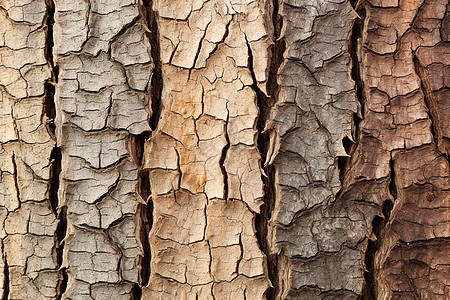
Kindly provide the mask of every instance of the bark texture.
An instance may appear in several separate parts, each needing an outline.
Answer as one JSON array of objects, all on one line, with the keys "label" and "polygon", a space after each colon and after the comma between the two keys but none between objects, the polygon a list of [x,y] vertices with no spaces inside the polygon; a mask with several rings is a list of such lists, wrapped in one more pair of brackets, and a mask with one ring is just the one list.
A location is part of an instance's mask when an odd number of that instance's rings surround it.
[{"label": "bark texture", "polygon": [[137,190],[139,163],[133,155],[133,136],[151,129],[148,120],[150,115],[148,89],[153,67],[145,24],[137,1],[55,1],[54,56],[58,71],[58,80],[55,97],[57,142],[61,150],[61,167],[59,193],[59,207],[66,214],[62,266],[69,279],[63,298],[78,299],[129,299],[134,284],[139,282],[139,256],[143,256],[139,243],[137,222],[139,196]]},{"label": "bark texture", "polygon": [[155,2],[154,9],[158,17],[158,40],[161,51],[162,76],[164,81],[161,99],[162,113],[156,129],[146,143],[144,158],[144,168],[148,168],[153,206],[153,226],[150,234],[151,256],[151,272],[149,282],[143,293],[144,299],[261,299],[269,285],[265,264],[265,257],[259,248],[255,233],[255,215],[259,213],[263,195],[261,157],[257,147],[257,135],[256,124],[258,113],[256,90],[265,89],[267,78],[269,36],[271,28],[267,1],[238,2],[210,1],[188,1],[182,2],[163,0]]},{"label": "bark texture", "polygon": [[52,85],[52,71],[48,59],[48,49],[46,48],[47,22],[48,15],[46,3],[42,0],[25,2],[17,5],[12,1],[2,1],[0,12],[0,151],[0,216],[1,230],[0,291],[3,299],[54,299],[57,293],[58,275],[56,257],[56,235],[57,221],[55,204],[50,200],[52,167],[51,154],[55,144],[51,127],[51,113],[47,104],[51,93],[47,85]]},{"label": "bark texture", "polygon": [[450,8],[448,0],[275,0],[0,0],[0,261],[0,291],[2,299],[382,299],[450,299],[450,245],[450,165]]}]

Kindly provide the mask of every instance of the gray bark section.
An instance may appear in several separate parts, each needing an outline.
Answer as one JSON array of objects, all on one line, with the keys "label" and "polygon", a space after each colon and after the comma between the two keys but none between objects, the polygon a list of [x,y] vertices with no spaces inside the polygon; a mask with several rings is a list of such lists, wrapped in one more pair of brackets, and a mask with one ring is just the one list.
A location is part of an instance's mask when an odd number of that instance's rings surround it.
[{"label": "gray bark section", "polygon": [[63,243],[64,248],[62,266],[66,271],[68,278],[67,288],[62,299],[129,299],[134,284],[139,282],[139,260],[143,255],[139,239],[139,230],[135,222],[139,197],[136,192],[138,180],[138,163],[133,160],[134,144],[129,144],[131,137],[150,130],[148,122],[150,114],[148,94],[148,85],[151,77],[153,65],[150,55],[150,46],[146,33],[145,24],[140,15],[138,2],[134,1],[55,1],[55,44],[54,48],[55,62],[59,70],[55,99],[56,109],[56,136],[62,155],[59,194],[60,208],[66,209],[67,227]]},{"label": "gray bark section", "polygon": [[353,123],[353,114],[360,114],[359,102],[356,96],[355,83],[351,77],[352,59],[349,49],[354,21],[357,16],[349,1],[298,1],[280,1],[279,13],[282,17],[283,27],[280,38],[285,40],[286,48],[283,61],[278,72],[279,94],[266,130],[270,130],[271,142],[267,163],[275,166],[275,197],[269,237],[272,252],[279,255],[276,278],[276,299],[310,299],[332,297],[342,297],[355,299],[362,293],[364,266],[364,255],[367,244],[367,236],[371,229],[371,221],[375,209],[358,198],[336,198],[341,188],[339,173],[338,158],[348,156],[343,144],[344,139],[355,141],[355,129]]}]

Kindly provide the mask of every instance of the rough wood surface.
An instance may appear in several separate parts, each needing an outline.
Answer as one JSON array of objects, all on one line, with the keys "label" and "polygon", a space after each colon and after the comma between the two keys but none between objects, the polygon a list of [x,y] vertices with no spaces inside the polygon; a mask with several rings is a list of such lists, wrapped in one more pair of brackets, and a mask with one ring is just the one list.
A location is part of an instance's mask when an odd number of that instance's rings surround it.
[{"label": "rough wood surface", "polygon": [[[449,160],[450,96],[448,71],[450,62],[449,34],[448,30],[449,6],[446,0],[422,1],[401,1],[390,6],[387,1],[369,1],[370,5],[365,5],[366,22],[360,52],[366,107],[364,119],[361,123],[361,141],[356,153],[366,152],[364,145],[365,140],[372,140],[372,148],[377,164],[371,168],[375,174],[389,174],[389,198],[378,199],[385,202],[384,226],[379,229],[377,246],[378,250],[374,256],[373,268],[372,297],[379,299],[449,299],[450,291],[448,278],[450,257],[449,252],[450,173]],[[368,163],[356,158],[352,176],[357,169],[365,169]],[[376,179],[380,177],[371,176],[366,179]]]},{"label": "rough wood surface", "polygon": [[309,0],[0,0],[0,298],[5,299],[238,299],[449,299],[450,127],[450,6],[448,0]]},{"label": "rough wood surface", "polygon": [[51,71],[46,56],[46,29],[47,7],[43,0],[35,1],[0,1],[0,8],[0,222],[1,226],[0,241],[1,252],[0,259],[0,292],[3,299],[55,299],[58,282],[55,236],[57,220],[50,201],[49,191],[51,167],[50,158],[55,142],[49,129],[49,120],[46,110],[46,93],[45,84],[51,77]]},{"label": "rough wood surface", "polygon": [[[275,168],[275,197],[272,233],[272,251],[278,255],[277,276],[277,297],[289,299],[306,299],[336,297],[374,299],[448,299],[448,283],[444,278],[448,271],[449,255],[440,256],[438,248],[448,244],[449,172],[448,156],[449,100],[445,72],[448,61],[448,26],[444,19],[447,13],[448,1],[361,1],[332,3],[304,1],[283,1],[279,9],[285,26],[281,36],[286,42],[285,58],[278,72],[279,93],[269,128],[272,132],[269,156]],[[352,135],[352,113],[359,113],[358,104],[362,106],[361,120],[357,119]],[[352,78],[360,90],[355,94]]]},{"label": "rough wood surface", "polygon": [[153,206],[153,226],[150,234],[151,254],[151,273],[149,283],[142,293],[145,299],[261,299],[269,286],[264,255],[259,247],[255,232],[255,215],[259,212],[263,196],[261,157],[256,145],[257,139],[256,123],[258,115],[255,88],[259,87],[264,90],[267,79],[271,24],[266,1],[178,1],[161,0],[154,3],[158,26],[164,84],[161,98],[162,114],[156,130],[146,144],[144,155],[144,168],[148,168]]},{"label": "rough wood surface", "polygon": [[62,298],[71,299],[129,299],[134,284],[139,282],[139,261],[143,254],[139,239],[139,229],[136,222],[139,196],[137,190],[139,162],[133,156],[133,136],[149,130],[150,105],[148,91],[153,65],[150,55],[150,46],[143,19],[137,1],[83,1],[62,0],[55,2],[54,48],[55,62],[59,70],[55,97],[56,111],[56,134],[62,155],[59,193],[59,209],[64,209],[66,217],[62,267],[68,277],[67,287]]},{"label": "rough wood surface", "polygon": [[312,299],[320,297],[355,298],[362,292],[364,264],[364,253],[367,243],[366,236],[370,230],[370,219],[374,212],[362,202],[336,198],[341,186],[339,176],[338,157],[348,157],[343,145],[343,139],[354,140],[353,115],[359,113],[359,105],[356,95],[355,84],[351,77],[352,59],[350,51],[352,27],[357,16],[349,1],[281,1],[279,12],[282,18],[283,26],[280,38],[287,44],[284,59],[279,69],[277,78],[279,86],[278,100],[272,111],[272,116],[266,128],[270,133],[270,144],[267,162],[275,167],[275,200],[268,236],[272,254],[278,255],[276,299]]}]

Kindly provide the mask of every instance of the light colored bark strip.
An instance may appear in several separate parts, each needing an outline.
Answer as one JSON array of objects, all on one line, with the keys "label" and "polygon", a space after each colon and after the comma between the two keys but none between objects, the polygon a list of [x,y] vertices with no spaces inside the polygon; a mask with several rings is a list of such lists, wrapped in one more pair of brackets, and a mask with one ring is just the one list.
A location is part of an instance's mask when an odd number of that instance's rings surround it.
[{"label": "light colored bark strip", "polygon": [[[268,70],[268,47],[270,43],[271,24],[269,18],[268,1],[173,1],[163,0],[155,2],[153,8],[158,16],[158,26],[164,84],[162,95],[162,114],[157,129],[147,143],[145,154],[145,167],[149,169],[153,206],[153,225],[150,237],[152,254],[150,282],[143,292],[143,299],[262,299],[270,283],[267,276],[265,256],[259,248],[255,232],[255,217],[262,203],[263,193],[261,158],[256,145],[257,134],[256,125],[258,114],[256,95],[251,86],[256,83],[264,91]],[[250,70],[250,58],[258,68]],[[256,82],[251,78],[254,71]]]},{"label": "light colored bark strip", "polygon": [[0,218],[1,230],[0,295],[5,299],[54,299],[57,291],[58,277],[55,247],[55,234],[57,221],[49,200],[50,158],[55,142],[47,128],[49,120],[46,115],[44,105],[46,94],[44,83],[51,78],[50,68],[45,56],[47,7],[43,0],[35,1],[1,1],[0,6]]},{"label": "light colored bark strip", "polygon": [[129,299],[134,284],[139,282],[139,256],[143,255],[138,238],[139,234],[135,221],[139,197],[136,192],[138,181],[137,162],[133,161],[132,153],[136,150],[129,147],[130,137],[149,130],[148,121],[150,117],[148,91],[153,65],[150,55],[150,45],[146,34],[145,21],[141,18],[138,1],[62,1],[56,1],[54,37],[55,41],[55,61],[59,69],[56,97],[57,116],[56,120],[58,145],[62,151],[62,165],[59,194],[60,206],[67,206],[67,233],[64,240],[63,266],[68,274],[68,286],[62,298],[75,299]]}]

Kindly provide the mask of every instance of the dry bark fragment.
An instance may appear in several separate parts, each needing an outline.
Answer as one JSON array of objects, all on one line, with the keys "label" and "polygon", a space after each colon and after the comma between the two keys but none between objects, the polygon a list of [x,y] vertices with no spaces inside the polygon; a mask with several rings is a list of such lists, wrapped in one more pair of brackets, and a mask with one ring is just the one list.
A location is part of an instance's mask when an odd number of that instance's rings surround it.
[{"label": "dry bark fragment", "polygon": [[[367,16],[361,48],[361,62],[368,107],[365,113],[365,119],[361,124],[363,133],[360,145],[367,139],[377,139],[379,148],[387,155],[377,158],[378,164],[371,167],[378,173],[389,173],[390,179],[389,201],[393,201],[393,208],[385,218],[385,226],[379,231],[377,247],[372,264],[373,280],[367,283],[366,292],[377,299],[445,299],[449,297],[448,281],[444,279],[448,273],[449,257],[445,253],[449,235],[448,219],[450,194],[449,193],[448,129],[449,86],[445,82],[445,69],[449,64],[448,36],[442,33],[448,13],[448,1],[399,1],[395,7],[388,7],[387,1],[378,1],[381,5],[376,7],[366,6]],[[365,168],[366,163],[360,161],[353,169]],[[391,36],[383,40],[382,36]]]},{"label": "dry bark fragment", "polygon": [[353,140],[353,115],[359,112],[359,104],[356,98],[355,85],[351,77],[352,58],[349,47],[353,24],[357,15],[348,1],[315,1],[281,1],[279,11],[284,25],[280,37],[286,41],[286,53],[277,74],[279,89],[277,102],[272,110],[272,115],[266,129],[271,131],[271,143],[266,164],[273,164],[275,171],[275,202],[268,236],[271,252],[284,257],[278,262],[277,270],[291,269],[277,273],[276,299],[301,299],[329,297],[339,297],[343,294],[355,299],[362,291],[364,263],[364,249],[367,242],[366,235],[370,228],[369,220],[374,211],[369,206],[346,199],[336,201],[336,196],[340,189],[338,158],[348,156],[343,144],[344,139]]},{"label": "dry bark fragment", "polygon": [[[161,117],[156,130],[149,139],[145,153],[145,166],[148,170],[154,207],[153,226],[150,235],[152,256],[150,281],[143,291],[143,299],[261,299],[269,286],[265,264],[265,257],[259,248],[255,233],[254,222],[262,202],[263,190],[260,154],[256,146],[258,109],[256,103],[256,96],[251,85],[256,84],[265,89],[270,31],[266,1],[189,1],[185,2],[155,1],[153,8],[157,15],[159,38],[164,85],[161,99],[163,108]],[[258,68],[250,71],[249,59],[253,59]],[[252,71],[255,75],[256,83],[252,77]]]},{"label": "dry bark fragment", "polygon": [[62,157],[59,195],[60,207],[65,207],[67,214],[67,231],[64,241],[63,265],[68,276],[67,288],[62,298],[71,299],[129,299],[134,284],[140,282],[138,265],[143,255],[136,225],[139,198],[137,192],[139,161],[135,161],[136,144],[128,145],[132,135],[137,135],[149,130],[150,106],[148,96],[148,87],[153,67],[145,22],[141,16],[138,1],[105,2],[101,1],[57,1],[55,16],[55,62],[59,69],[56,91],[56,134]]},{"label": "dry bark fragment", "polygon": [[4,1],[0,4],[0,150],[0,220],[2,226],[1,234],[0,293],[4,299],[49,299],[56,298],[58,279],[57,263],[54,251],[57,220],[52,210],[49,190],[51,171],[51,153],[55,143],[49,130],[48,123],[52,122],[47,114],[45,105],[47,94],[45,83],[51,79],[50,65],[46,57],[46,21],[48,13],[45,1],[20,2]]}]

